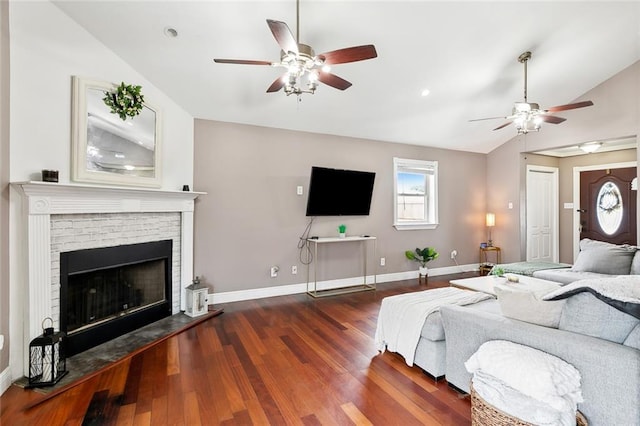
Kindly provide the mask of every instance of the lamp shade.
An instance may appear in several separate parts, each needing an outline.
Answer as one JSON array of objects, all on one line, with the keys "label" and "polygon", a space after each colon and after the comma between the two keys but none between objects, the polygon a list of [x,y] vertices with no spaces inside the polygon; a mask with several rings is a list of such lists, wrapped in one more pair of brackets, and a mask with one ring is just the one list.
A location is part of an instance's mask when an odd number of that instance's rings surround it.
[{"label": "lamp shade", "polygon": [[495,226],[495,214],[493,213],[487,213],[486,216],[486,225],[487,227],[491,227]]}]

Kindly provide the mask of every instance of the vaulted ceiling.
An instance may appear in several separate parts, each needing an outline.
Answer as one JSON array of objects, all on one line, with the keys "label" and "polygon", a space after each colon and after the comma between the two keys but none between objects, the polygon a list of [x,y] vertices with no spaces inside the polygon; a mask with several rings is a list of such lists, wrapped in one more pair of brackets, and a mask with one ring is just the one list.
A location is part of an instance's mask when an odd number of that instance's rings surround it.
[{"label": "vaulted ceiling", "polygon": [[[318,53],[361,44],[375,44],[378,58],[335,66],[332,72],[354,84],[344,92],[322,84],[314,95],[287,96],[282,92],[266,94],[266,89],[283,70],[262,66],[215,64],[213,58],[257,59],[276,62],[280,57],[279,48],[266,23],[266,19],[284,21],[296,33],[296,1],[75,1],[53,0],[57,6],[197,118],[486,153],[512,138],[516,132],[512,126],[493,132],[504,120],[469,122],[470,119],[509,115],[514,102],[523,100],[523,66],[516,60],[524,50],[534,52],[528,64],[528,99],[544,108],[569,103],[640,59],[640,2],[584,1],[493,1],[364,1],[300,0],[300,42],[311,45]],[[561,113],[568,121],[558,126],[567,126],[581,109]],[[177,37],[166,36],[168,27],[176,30]],[[424,89],[430,90],[429,96],[420,96]]]}]

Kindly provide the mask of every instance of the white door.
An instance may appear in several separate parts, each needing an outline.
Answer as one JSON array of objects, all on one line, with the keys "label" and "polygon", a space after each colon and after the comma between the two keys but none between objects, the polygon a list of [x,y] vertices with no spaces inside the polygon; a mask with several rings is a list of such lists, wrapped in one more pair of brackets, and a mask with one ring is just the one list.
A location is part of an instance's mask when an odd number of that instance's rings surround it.
[{"label": "white door", "polygon": [[558,169],[551,167],[528,165],[527,170],[526,195],[527,247],[527,261],[535,261],[558,262],[559,257],[558,250]]}]

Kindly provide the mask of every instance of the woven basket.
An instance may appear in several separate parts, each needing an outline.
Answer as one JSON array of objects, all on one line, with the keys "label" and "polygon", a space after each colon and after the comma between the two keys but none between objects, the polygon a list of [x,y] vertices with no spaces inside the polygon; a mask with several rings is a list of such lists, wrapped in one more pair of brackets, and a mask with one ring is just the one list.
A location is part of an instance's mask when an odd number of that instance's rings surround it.
[{"label": "woven basket", "polygon": [[[475,391],[472,384],[470,396],[471,400],[471,422],[472,426],[536,426],[531,423],[526,422],[502,411],[489,404],[480,397]],[[586,419],[579,411],[576,417],[576,422],[577,426],[588,426]]]}]

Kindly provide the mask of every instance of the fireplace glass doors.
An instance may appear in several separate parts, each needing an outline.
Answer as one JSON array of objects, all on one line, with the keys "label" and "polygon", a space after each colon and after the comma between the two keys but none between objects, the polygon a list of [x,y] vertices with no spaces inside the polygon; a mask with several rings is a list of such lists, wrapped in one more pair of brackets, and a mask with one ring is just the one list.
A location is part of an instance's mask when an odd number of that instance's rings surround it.
[{"label": "fireplace glass doors", "polygon": [[164,274],[166,259],[162,259],[135,264],[70,275],[67,290],[67,333],[72,333],[115,318],[133,313],[133,312],[165,301]]},{"label": "fireplace glass doors", "polygon": [[66,347],[66,356],[70,356],[148,324],[171,314],[171,268],[172,240],[166,240],[155,242],[76,251],[61,253],[61,289],[60,320],[61,330],[67,332]]}]

